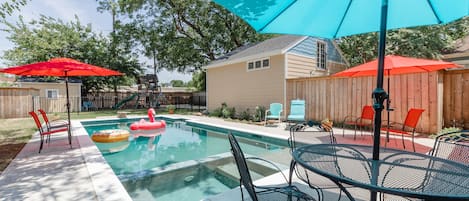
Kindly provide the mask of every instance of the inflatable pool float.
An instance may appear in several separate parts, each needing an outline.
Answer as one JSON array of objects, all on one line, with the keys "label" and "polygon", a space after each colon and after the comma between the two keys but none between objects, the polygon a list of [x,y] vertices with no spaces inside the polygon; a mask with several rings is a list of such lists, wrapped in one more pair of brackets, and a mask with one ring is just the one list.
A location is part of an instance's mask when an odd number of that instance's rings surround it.
[{"label": "inflatable pool float", "polygon": [[130,135],[129,131],[121,129],[107,129],[105,130],[101,130],[94,133],[93,134],[91,137],[91,138],[94,142],[105,143],[113,143],[117,142],[128,141],[128,139]]},{"label": "inflatable pool float", "polygon": [[130,144],[130,142],[128,141],[119,141],[121,142],[107,143],[96,143],[99,149],[103,154],[107,154],[119,152],[125,150]]},{"label": "inflatable pool float", "polygon": [[149,121],[144,121],[146,120],[142,119],[139,121],[132,123],[130,126],[131,133],[136,137],[142,136],[147,137],[153,137],[162,134],[165,130],[166,126],[166,122],[164,120],[156,121],[154,117],[155,113],[154,108],[149,108],[148,113]]}]

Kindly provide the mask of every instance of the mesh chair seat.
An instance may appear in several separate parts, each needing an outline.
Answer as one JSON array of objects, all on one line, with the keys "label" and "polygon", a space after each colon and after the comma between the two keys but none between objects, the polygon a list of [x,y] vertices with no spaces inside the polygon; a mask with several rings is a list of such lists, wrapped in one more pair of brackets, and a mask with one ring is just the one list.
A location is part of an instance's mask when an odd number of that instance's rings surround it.
[{"label": "mesh chair seat", "polygon": [[[234,135],[229,134],[229,140],[231,147],[231,151],[234,157],[238,170],[240,177],[240,188],[243,201],[244,199],[243,190],[241,187],[243,186],[250,196],[253,201],[264,200],[283,200],[314,201],[315,199],[311,196],[305,193],[300,191],[297,187],[292,185],[284,186],[273,186],[275,187],[258,186],[254,185],[243,153]],[[286,177],[282,174],[285,179],[286,181]],[[266,160],[260,159],[264,161]]]}]

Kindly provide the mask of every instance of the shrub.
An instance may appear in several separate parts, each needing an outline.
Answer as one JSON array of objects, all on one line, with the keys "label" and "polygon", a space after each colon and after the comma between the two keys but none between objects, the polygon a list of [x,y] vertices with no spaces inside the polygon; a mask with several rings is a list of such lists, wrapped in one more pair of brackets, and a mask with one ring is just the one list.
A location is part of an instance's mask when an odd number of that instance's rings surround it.
[{"label": "shrub", "polygon": [[241,112],[239,116],[240,121],[241,120],[245,120],[249,121],[251,118],[250,110],[248,107],[246,110]]},{"label": "shrub", "polygon": [[256,106],[255,113],[253,115],[253,121],[259,122],[263,120],[265,118],[265,114],[266,108],[263,106]]},{"label": "shrub", "polygon": [[234,107],[228,108],[230,107],[224,107],[222,110],[222,117],[225,118],[235,118],[236,112],[235,108]]},{"label": "shrub", "polygon": [[222,109],[221,108],[218,108],[214,109],[210,114],[209,112],[209,116],[220,117],[222,116]]}]

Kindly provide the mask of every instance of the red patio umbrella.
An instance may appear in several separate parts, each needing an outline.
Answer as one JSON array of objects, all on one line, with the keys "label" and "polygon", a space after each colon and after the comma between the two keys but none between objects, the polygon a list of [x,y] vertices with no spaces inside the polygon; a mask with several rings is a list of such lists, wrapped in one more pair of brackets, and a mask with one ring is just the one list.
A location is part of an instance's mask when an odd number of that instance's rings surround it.
[{"label": "red patio umbrella", "polygon": [[[406,57],[391,55],[387,55],[384,60],[384,75],[392,75],[412,73],[429,72],[449,68],[462,67],[454,63],[442,61],[435,60],[421,59]],[[372,76],[377,75],[377,70],[378,60],[373,60],[373,61],[362,64],[337,73],[332,76],[337,77],[351,77],[368,76]]]},{"label": "red patio umbrella", "polygon": [[68,58],[53,58],[48,61],[44,62],[40,62],[19,66],[0,69],[0,73],[6,73],[18,75],[29,76],[54,76],[65,77],[66,91],[66,97],[67,103],[66,103],[68,119],[69,127],[68,131],[69,143],[71,146],[71,132],[70,125],[71,127],[70,116],[70,107],[68,85],[68,77],[73,76],[109,76],[124,75],[117,71],[112,70],[88,64],[80,62],[76,60]]},{"label": "red patio umbrella", "polygon": [[[415,73],[430,72],[450,68],[456,68],[461,66],[457,64],[449,62],[434,60],[422,59],[406,57],[391,55],[389,55],[384,57],[384,75],[388,75],[388,80],[387,78],[388,86],[388,93],[389,89],[390,80],[389,75],[395,75],[402,74]],[[378,59],[365,63],[334,74],[333,77],[351,77],[368,76],[372,76],[377,75]],[[388,128],[389,126],[389,112],[393,110],[390,107],[390,101],[388,97],[386,103],[388,122]]]}]

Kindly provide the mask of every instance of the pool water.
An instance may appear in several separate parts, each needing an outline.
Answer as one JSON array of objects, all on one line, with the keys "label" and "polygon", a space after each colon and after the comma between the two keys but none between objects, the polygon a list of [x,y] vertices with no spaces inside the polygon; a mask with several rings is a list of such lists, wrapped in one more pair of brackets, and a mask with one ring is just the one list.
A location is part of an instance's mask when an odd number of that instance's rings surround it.
[{"label": "pool water", "polygon": [[[165,119],[168,124],[163,134],[154,138],[142,137],[134,139],[130,138],[129,142],[121,143],[95,143],[102,152],[104,157],[129,193],[134,200],[199,200],[205,197],[223,192],[239,185],[236,166],[232,161],[229,143],[227,137],[228,130],[224,129],[208,127],[195,124],[188,125],[184,122]],[[244,153],[270,159],[277,159],[276,163],[288,168],[289,156],[288,148],[281,143],[268,143],[260,137],[250,134],[238,134],[237,138]],[[129,125],[139,119],[128,119],[130,120],[82,122],[90,137],[95,131],[107,129],[124,129],[129,130]],[[275,172],[267,168],[258,170],[259,174],[258,178]],[[111,149],[113,153],[109,153],[110,145],[115,146]]]}]

